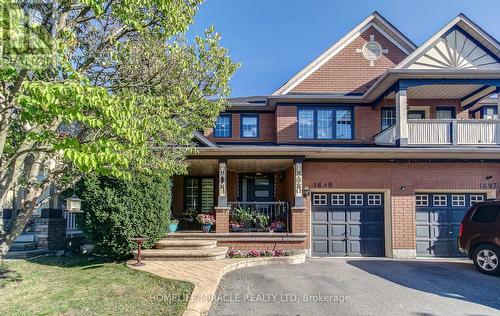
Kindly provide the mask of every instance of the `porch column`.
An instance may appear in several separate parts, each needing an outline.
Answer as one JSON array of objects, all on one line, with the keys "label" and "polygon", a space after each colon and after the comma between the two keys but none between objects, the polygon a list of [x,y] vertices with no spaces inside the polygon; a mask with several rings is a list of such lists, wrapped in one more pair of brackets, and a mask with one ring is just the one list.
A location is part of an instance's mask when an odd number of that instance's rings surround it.
[{"label": "porch column", "polygon": [[497,87],[496,92],[497,90],[497,118],[500,119],[500,87]]},{"label": "porch column", "polygon": [[303,180],[302,163],[302,159],[295,159],[294,162],[294,195],[294,206],[297,207],[303,207],[304,205],[303,190]]},{"label": "porch column", "polygon": [[227,160],[225,159],[220,159],[219,161],[218,188],[218,207],[226,207],[227,205]]},{"label": "porch column", "polygon": [[215,207],[216,225],[216,233],[229,233],[229,209],[227,201],[227,159],[219,159],[218,187],[218,195],[217,206]]},{"label": "porch column", "polygon": [[396,132],[396,144],[400,146],[404,146],[408,144],[408,124],[407,117],[408,119],[407,102],[407,92],[406,88],[400,88],[396,93],[396,127],[397,131]]}]

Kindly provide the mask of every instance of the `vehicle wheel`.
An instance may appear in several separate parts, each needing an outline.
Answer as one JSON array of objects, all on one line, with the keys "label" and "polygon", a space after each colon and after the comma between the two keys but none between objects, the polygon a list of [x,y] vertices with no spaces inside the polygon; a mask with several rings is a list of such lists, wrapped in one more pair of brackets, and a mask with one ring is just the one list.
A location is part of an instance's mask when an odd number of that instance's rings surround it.
[{"label": "vehicle wheel", "polygon": [[496,275],[500,274],[500,249],[492,245],[482,245],[477,248],[474,252],[473,259],[475,265],[478,270],[483,273],[492,275]]}]

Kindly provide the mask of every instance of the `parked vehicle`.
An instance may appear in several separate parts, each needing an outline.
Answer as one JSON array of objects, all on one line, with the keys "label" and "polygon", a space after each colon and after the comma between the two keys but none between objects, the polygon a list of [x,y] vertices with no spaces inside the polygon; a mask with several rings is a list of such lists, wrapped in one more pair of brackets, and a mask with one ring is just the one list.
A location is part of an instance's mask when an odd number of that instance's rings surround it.
[{"label": "parked vehicle", "polygon": [[458,248],[472,260],[479,271],[488,274],[493,274],[500,275],[500,201],[496,200],[477,203],[471,207],[464,217],[460,226],[458,241]]}]

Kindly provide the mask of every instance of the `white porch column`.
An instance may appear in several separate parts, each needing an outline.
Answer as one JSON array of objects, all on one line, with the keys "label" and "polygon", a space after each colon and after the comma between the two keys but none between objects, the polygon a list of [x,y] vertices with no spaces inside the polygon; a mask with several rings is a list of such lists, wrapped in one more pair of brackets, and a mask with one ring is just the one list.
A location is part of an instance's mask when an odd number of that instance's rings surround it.
[{"label": "white porch column", "polygon": [[294,203],[294,207],[303,207],[304,205],[303,192],[303,180],[302,163],[302,159],[295,159],[294,162],[294,195],[295,196]]},{"label": "white porch column", "polygon": [[220,159],[219,162],[218,186],[218,207],[227,207],[227,160],[225,159]]},{"label": "white porch column", "polygon": [[397,128],[396,137],[396,142],[399,146],[403,146],[408,144],[408,117],[407,94],[407,89],[399,89],[396,93],[396,130]]},{"label": "white porch column", "polygon": [[500,87],[497,87],[497,118],[500,119]]}]

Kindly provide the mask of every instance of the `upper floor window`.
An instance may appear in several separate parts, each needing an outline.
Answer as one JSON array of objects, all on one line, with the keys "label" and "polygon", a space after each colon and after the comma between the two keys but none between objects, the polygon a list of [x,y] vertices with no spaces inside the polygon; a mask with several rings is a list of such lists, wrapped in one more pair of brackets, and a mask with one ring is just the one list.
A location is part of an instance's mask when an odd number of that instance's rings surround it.
[{"label": "upper floor window", "polygon": [[483,117],[483,119],[498,119],[497,107],[483,107],[482,111]]},{"label": "upper floor window", "polygon": [[258,114],[241,114],[240,119],[241,117],[241,137],[244,138],[256,138],[258,137],[259,123]]},{"label": "upper floor window", "polygon": [[231,115],[229,114],[226,114],[219,116],[216,122],[214,130],[214,137],[221,137],[227,138],[231,137]]},{"label": "upper floor window", "polygon": [[382,130],[384,130],[396,124],[396,112],[395,108],[382,108],[381,111],[381,126]]},{"label": "upper floor window", "polygon": [[436,111],[436,118],[439,119],[454,119],[455,117],[455,109],[453,108],[437,108]]},{"label": "upper floor window", "polygon": [[352,109],[348,108],[322,108],[318,109],[298,109],[298,138],[302,139],[353,139],[353,120]]}]

